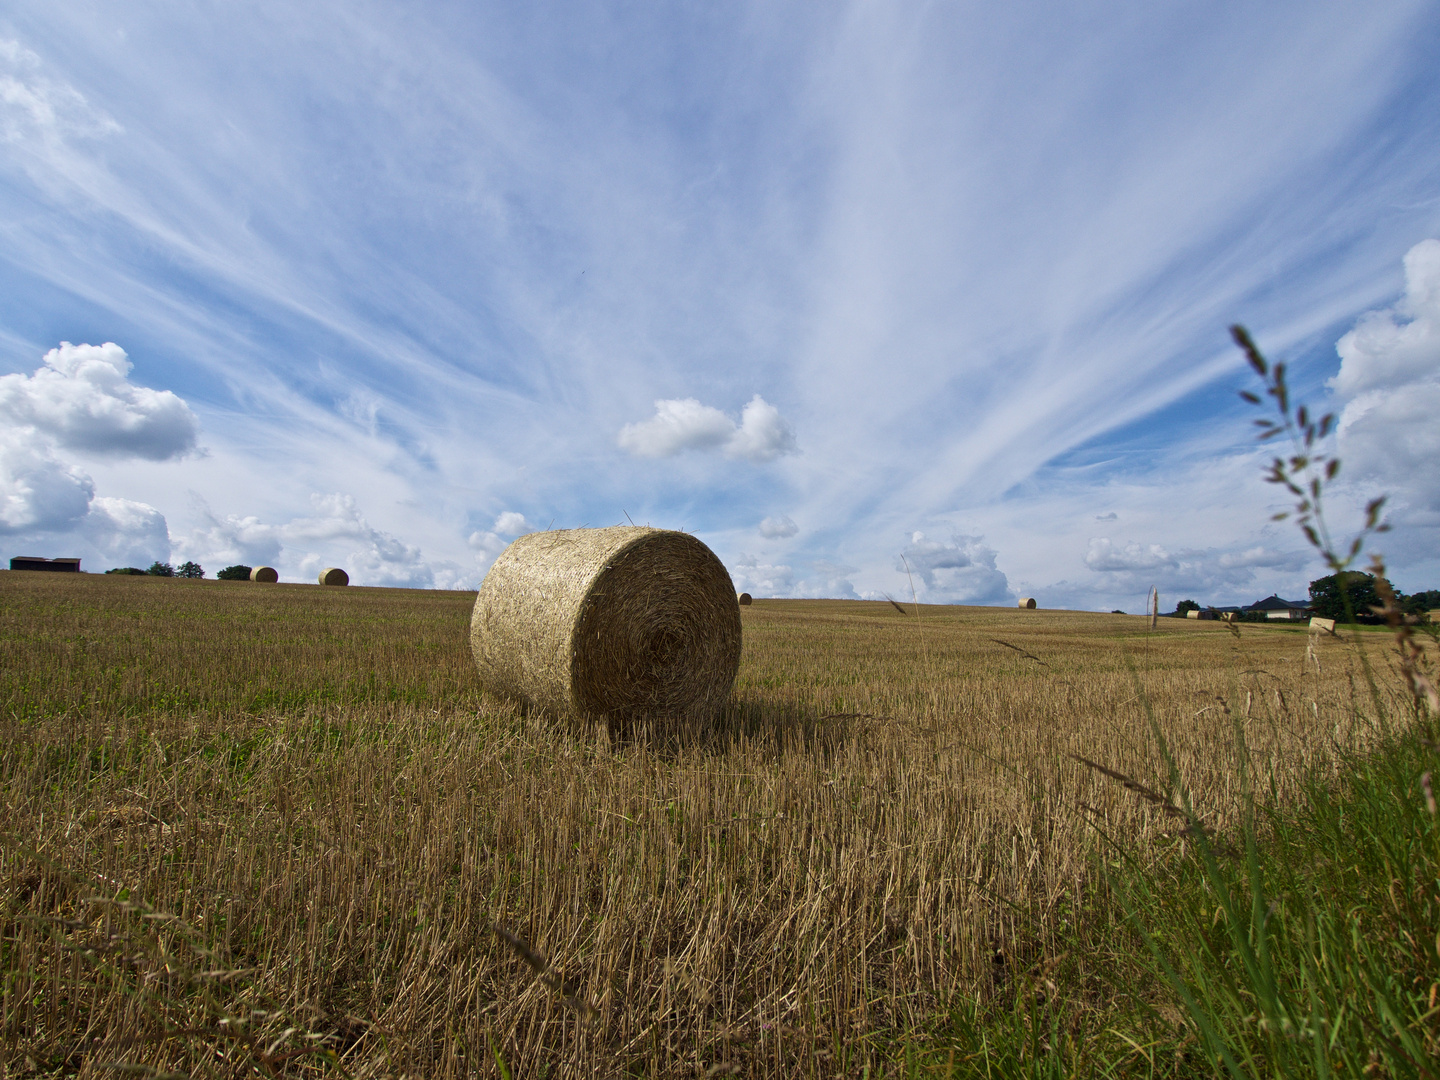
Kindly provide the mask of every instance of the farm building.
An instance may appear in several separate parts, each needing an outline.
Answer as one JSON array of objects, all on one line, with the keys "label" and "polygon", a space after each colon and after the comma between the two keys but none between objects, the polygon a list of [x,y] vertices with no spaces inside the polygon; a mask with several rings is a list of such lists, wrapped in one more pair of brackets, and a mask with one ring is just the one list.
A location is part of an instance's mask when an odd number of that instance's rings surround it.
[{"label": "farm building", "polygon": [[1311,611],[1308,602],[1285,600],[1273,595],[1242,609],[1248,612],[1257,612],[1264,613],[1267,619],[1280,620],[1304,620],[1310,617]]},{"label": "farm building", "polygon": [[77,558],[60,558],[50,559],[42,557],[22,557],[11,557],[9,566],[10,570],[23,570],[57,572],[79,572],[81,560]]}]

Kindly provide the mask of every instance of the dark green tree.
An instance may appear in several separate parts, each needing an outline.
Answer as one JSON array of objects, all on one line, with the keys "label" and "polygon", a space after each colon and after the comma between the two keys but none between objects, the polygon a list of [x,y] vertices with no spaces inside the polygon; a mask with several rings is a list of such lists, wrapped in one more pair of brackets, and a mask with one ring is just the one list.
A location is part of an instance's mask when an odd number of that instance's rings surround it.
[{"label": "dark green tree", "polygon": [[148,569],[146,573],[152,576],[171,578],[175,576],[175,570],[173,566],[167,562],[155,561]]},{"label": "dark green tree", "polygon": [[1440,590],[1423,590],[1402,598],[1401,605],[1407,614],[1420,615],[1440,607]]},{"label": "dark green tree", "polygon": [[1178,603],[1174,613],[1178,616],[1183,617],[1191,610],[1200,610],[1201,606],[1196,601],[1189,599],[1184,599]]},{"label": "dark green tree", "polygon": [[146,576],[146,571],[136,567],[117,567],[104,572],[108,575],[127,575]]},{"label": "dark green tree", "polygon": [[[1346,571],[1339,574],[1331,574],[1311,582],[1309,588],[1312,612],[1322,617],[1348,622],[1353,617],[1355,621],[1363,623],[1376,623],[1382,620],[1370,609],[1381,602],[1374,575],[1358,571]],[[1347,613],[1344,594],[1348,594],[1351,611]]]},{"label": "dark green tree", "polygon": [[250,566],[235,564],[227,567],[218,572],[216,576],[218,580],[249,580],[252,569]]},{"label": "dark green tree", "polygon": [[202,579],[204,576],[204,570],[200,565],[192,561],[186,561],[175,571],[175,576],[182,578],[195,579]]}]

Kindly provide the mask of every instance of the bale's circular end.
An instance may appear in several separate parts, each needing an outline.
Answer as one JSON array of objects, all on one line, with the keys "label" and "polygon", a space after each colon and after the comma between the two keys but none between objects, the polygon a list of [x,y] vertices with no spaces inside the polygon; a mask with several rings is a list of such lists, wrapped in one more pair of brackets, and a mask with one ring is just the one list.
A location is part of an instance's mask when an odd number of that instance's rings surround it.
[{"label": "bale's circular end", "polygon": [[742,606],[748,606],[752,604],[753,600],[752,596],[747,592],[741,592],[737,598],[738,604]]},{"label": "bale's circular end", "polygon": [[1018,607],[1021,609],[1031,610],[1036,609],[1037,605],[1036,600],[1030,597],[1024,597],[1019,600]]},{"label": "bale's circular end", "polygon": [[260,566],[252,569],[250,576],[250,580],[254,582],[269,583],[274,583],[278,582],[278,572],[272,567],[264,566]]},{"label": "bale's circular end", "polygon": [[350,583],[347,572],[340,568],[331,567],[322,570],[319,576],[319,584],[326,586],[346,586]]},{"label": "bale's circular end", "polygon": [[740,612],[730,576],[716,556],[698,539],[681,532],[621,526],[533,533],[515,540],[497,560],[479,589],[471,625],[472,650],[485,688],[559,716],[599,720],[620,725],[714,719],[728,700],[738,668],[741,643]]}]

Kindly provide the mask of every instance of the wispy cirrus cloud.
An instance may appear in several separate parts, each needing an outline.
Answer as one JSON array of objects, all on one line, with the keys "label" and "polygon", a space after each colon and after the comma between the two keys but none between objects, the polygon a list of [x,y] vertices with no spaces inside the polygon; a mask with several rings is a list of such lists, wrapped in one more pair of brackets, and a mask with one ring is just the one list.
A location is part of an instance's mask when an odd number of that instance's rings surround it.
[{"label": "wispy cirrus cloud", "polygon": [[[401,12],[364,4],[149,7],[15,0],[0,61],[0,233],[0,363],[20,374],[59,339],[116,342],[144,361],[145,385],[181,397],[203,423],[210,457],[87,459],[80,479],[57,437],[11,446],[17,471],[51,469],[49,510],[16,487],[14,520],[75,522],[87,490],[152,506],[185,538],[233,518],[238,552],[261,525],[315,518],[313,492],[364,495],[350,548],[403,580],[445,582],[479,572],[510,534],[501,514],[576,527],[622,516],[696,530],[736,567],[771,522],[757,576],[778,591],[894,592],[911,538],[980,536],[1011,587],[1073,582],[1072,602],[1101,606],[1127,570],[1088,567],[1089,541],[1106,532],[1109,565],[1140,549],[1220,557],[1277,543],[1243,449],[1244,423],[1218,392],[1241,370],[1223,327],[1243,320],[1313,388],[1335,373],[1334,343],[1362,312],[1396,303],[1401,255],[1440,228],[1432,187],[1440,138],[1439,15],[1420,0],[1368,8],[1282,1],[1260,12],[1208,5],[1118,10],[783,4],[726,9],[416,6]],[[1400,468],[1373,455],[1381,427],[1407,432],[1424,460],[1423,377],[1361,411],[1366,390],[1344,391],[1346,475],[1379,487]],[[1416,554],[1430,497],[1419,481],[1405,492]],[[987,567],[969,566],[934,566],[935,583]],[[1396,307],[1397,329],[1419,318]]]}]

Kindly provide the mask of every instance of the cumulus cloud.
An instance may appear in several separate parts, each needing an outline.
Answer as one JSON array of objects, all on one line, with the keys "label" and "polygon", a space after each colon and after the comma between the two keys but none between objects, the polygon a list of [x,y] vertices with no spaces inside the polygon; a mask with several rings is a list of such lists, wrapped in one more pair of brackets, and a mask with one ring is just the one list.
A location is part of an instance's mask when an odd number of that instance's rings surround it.
[{"label": "cumulus cloud", "polygon": [[755,555],[742,554],[739,560],[729,568],[736,588],[756,596],[769,597],[858,598],[849,575],[854,568],[821,561],[811,562],[808,574],[800,575],[792,565],[767,563]]},{"label": "cumulus cloud", "polygon": [[171,544],[165,517],[154,507],[130,500],[97,495],[94,481],[83,469],[63,459],[62,451],[88,452],[101,457],[166,460],[193,450],[199,425],[189,407],[174,394],[135,386],[127,380],[131,367],[123,349],[111,342],[100,346],[62,344],[45,355],[43,365],[32,375],[0,375],[0,532],[47,552],[59,545],[91,559],[137,564],[169,558]]},{"label": "cumulus cloud", "polygon": [[[206,524],[178,543],[188,557],[217,566],[236,563],[286,565],[308,579],[327,565],[342,565],[356,584],[420,588],[433,587],[437,582],[436,567],[427,562],[420,548],[373,526],[361,512],[354,497],[343,493],[311,494],[312,514],[278,524],[267,523],[256,517],[206,515]],[[447,573],[441,587],[470,587],[473,574],[455,564],[444,563]]]},{"label": "cumulus cloud", "polygon": [[521,512],[505,511],[498,515],[492,527],[495,533],[502,536],[516,536],[533,531],[532,527]]},{"label": "cumulus cloud", "polygon": [[282,545],[278,528],[260,521],[257,517],[229,515],[217,517],[206,510],[204,514],[205,523],[182,541],[186,553],[204,565],[270,565],[279,561]]},{"label": "cumulus cloud", "polygon": [[1091,538],[1084,559],[1085,565],[1092,570],[1104,572],[1116,572],[1173,568],[1179,564],[1174,556],[1158,544],[1142,545],[1132,541],[1122,547],[1107,538]]},{"label": "cumulus cloud", "polygon": [[430,587],[435,583],[434,572],[425,560],[420,549],[371,525],[362,514],[354,497],[343,493],[311,495],[314,513],[308,517],[294,519],[278,528],[278,535],[285,543],[298,548],[311,548],[298,560],[306,572],[320,569],[338,551],[348,548],[342,559],[353,580],[370,585],[418,588]]},{"label": "cumulus cloud", "polygon": [[761,596],[790,596],[796,583],[796,574],[790,565],[765,563],[753,555],[743,553],[738,562],[731,568],[733,580],[737,589]]},{"label": "cumulus cloud", "polygon": [[1170,550],[1159,544],[1130,541],[1120,544],[1108,538],[1091,538],[1084,556],[1084,565],[1099,576],[1092,582],[1062,582],[1050,587],[1052,591],[1099,598],[1126,594],[1139,595],[1154,585],[1162,591],[1162,608],[1169,598],[1184,594],[1203,603],[1224,603],[1245,600],[1245,590],[1257,590],[1251,601],[1274,592],[1273,579],[1278,576],[1288,579],[1312,566],[1313,555],[1302,549],[1282,549],[1260,544],[1241,550],[1225,550],[1217,548]]},{"label": "cumulus cloud", "polygon": [[1374,483],[1393,493],[1399,502],[1432,511],[1440,510],[1440,399],[1440,240],[1428,239],[1414,246],[1404,258],[1406,289],[1404,297],[1391,308],[1368,313],[1336,344],[1342,367],[1330,383],[1343,405],[1337,431],[1338,451],[1348,477]]},{"label": "cumulus cloud", "polygon": [[785,515],[779,515],[764,518],[759,526],[759,531],[762,536],[769,539],[782,539],[795,536],[799,530],[795,522]]},{"label": "cumulus cloud", "polygon": [[132,367],[124,350],[111,341],[99,346],[64,343],[44,354],[43,365],[32,375],[13,374],[0,377],[0,419],[64,449],[117,458],[137,458],[160,461],[182,456],[196,448],[199,422],[187,404],[174,393],[136,386],[127,379]]},{"label": "cumulus cloud", "polygon": [[915,532],[896,563],[896,569],[909,571],[919,577],[924,586],[926,601],[968,604],[1000,604],[1013,598],[1006,575],[996,567],[997,552],[984,544],[981,536],[955,535],[949,544],[927,539],[923,532]]},{"label": "cumulus cloud", "polygon": [[655,401],[656,414],[651,419],[624,426],[618,436],[618,445],[636,456],[655,458],[675,456],[687,450],[719,450],[728,456],[759,463],[797,452],[794,432],[777,410],[757,393],[744,408],[738,425],[724,413],[693,398]]},{"label": "cumulus cloud", "polygon": [[[504,551],[514,537],[535,531],[534,527],[521,512],[503,511],[496,518],[490,531],[473,531],[467,539],[468,546],[476,552],[476,561],[486,567]],[[473,571],[466,570],[462,576],[466,580],[473,575]]]},{"label": "cumulus cloud", "polygon": [[167,561],[172,547],[165,517],[155,508],[143,503],[121,498],[98,496],[91,503],[88,511],[76,530],[93,549],[112,565],[132,565],[144,567],[155,561]]},{"label": "cumulus cloud", "polygon": [[86,513],[94,496],[94,481],[82,471],[57,459],[44,442],[30,438],[26,429],[0,429],[0,533],[12,534],[31,531],[60,531],[74,526]]}]

